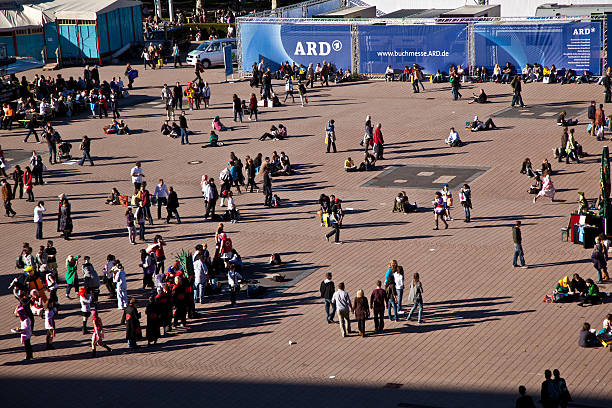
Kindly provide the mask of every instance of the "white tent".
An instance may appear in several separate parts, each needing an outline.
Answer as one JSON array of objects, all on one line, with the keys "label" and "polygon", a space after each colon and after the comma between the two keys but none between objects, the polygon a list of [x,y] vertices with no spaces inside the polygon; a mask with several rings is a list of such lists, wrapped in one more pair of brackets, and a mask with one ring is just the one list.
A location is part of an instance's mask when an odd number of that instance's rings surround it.
[{"label": "white tent", "polygon": [[57,0],[44,1],[24,1],[23,4],[35,9],[39,10],[52,20],[57,19],[92,20],[96,20],[99,15],[118,9],[128,7],[133,7],[142,4],[140,1],[132,0]]},{"label": "white tent", "polygon": [[44,23],[48,21],[40,10],[33,9],[27,6],[23,7],[19,6],[15,9],[4,9],[0,10],[0,31],[13,31],[16,29],[24,29],[38,27],[38,28],[42,27]]}]

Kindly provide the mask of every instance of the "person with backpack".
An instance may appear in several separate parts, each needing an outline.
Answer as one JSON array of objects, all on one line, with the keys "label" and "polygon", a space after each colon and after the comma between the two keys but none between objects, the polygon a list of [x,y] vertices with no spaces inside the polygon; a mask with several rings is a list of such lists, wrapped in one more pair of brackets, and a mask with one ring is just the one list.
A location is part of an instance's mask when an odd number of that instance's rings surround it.
[{"label": "person with backpack", "polygon": [[335,286],[332,280],[332,273],[328,272],[326,275],[326,279],[321,282],[320,287],[320,297],[324,299],[326,317],[328,324],[334,323],[333,317],[334,317],[336,310],[335,305],[332,301],[332,298],[335,291]]},{"label": "person with backpack", "polygon": [[230,239],[225,232],[223,232],[219,234],[219,256],[223,259],[230,259],[232,256],[232,247],[233,249],[231,237]]}]

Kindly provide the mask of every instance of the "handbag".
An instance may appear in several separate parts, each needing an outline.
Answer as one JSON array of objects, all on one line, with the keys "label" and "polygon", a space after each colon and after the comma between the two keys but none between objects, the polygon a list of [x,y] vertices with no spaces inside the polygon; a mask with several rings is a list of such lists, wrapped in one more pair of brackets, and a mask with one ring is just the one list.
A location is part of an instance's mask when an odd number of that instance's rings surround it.
[{"label": "handbag", "polygon": [[326,136],[325,140],[325,144],[328,145],[329,143],[329,136]]},{"label": "handbag", "polygon": [[452,207],[453,205],[453,200],[452,196],[449,196],[447,199],[447,205],[448,207]]}]

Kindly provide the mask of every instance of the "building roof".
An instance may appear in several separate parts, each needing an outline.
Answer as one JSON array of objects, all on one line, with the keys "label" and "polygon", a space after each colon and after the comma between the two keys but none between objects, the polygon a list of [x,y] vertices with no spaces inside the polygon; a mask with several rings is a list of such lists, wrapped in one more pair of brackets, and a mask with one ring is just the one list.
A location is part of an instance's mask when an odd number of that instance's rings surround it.
[{"label": "building roof", "polygon": [[470,15],[476,16],[480,14],[489,10],[493,10],[499,8],[499,5],[464,5],[464,6],[451,10],[442,14],[446,16],[455,16],[453,15],[462,16],[472,16]]},{"label": "building roof", "polygon": [[117,9],[128,7],[133,7],[142,4],[140,1],[134,0],[64,0],[42,0],[38,1],[23,1],[24,6],[30,7],[42,11],[50,20],[60,19],[96,20],[97,16]]},{"label": "building roof", "polygon": [[382,18],[436,18],[445,13],[454,9],[402,9],[389,13],[385,14]]}]

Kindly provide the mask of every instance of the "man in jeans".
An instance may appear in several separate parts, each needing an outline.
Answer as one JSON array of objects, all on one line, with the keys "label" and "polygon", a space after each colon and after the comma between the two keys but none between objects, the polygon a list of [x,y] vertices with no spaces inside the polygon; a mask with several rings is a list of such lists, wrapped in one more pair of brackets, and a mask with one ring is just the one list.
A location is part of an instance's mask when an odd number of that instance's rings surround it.
[{"label": "man in jeans", "polygon": [[187,130],[188,127],[186,118],[185,113],[185,111],[182,111],[180,116],[179,119],[180,135],[181,141],[181,145],[185,144],[189,144],[189,142]]},{"label": "man in jeans", "polygon": [[90,155],[90,151],[91,143],[89,138],[85,135],[82,140],[80,148],[83,152],[83,155],[79,164],[82,167],[86,159],[88,159],[90,163],[91,166],[94,166],[94,163]]},{"label": "man in jeans", "polygon": [[525,269],[529,268],[525,264],[523,248],[522,247],[522,237],[520,228],[521,224],[521,220],[518,220],[512,230],[514,246],[513,267],[517,267],[517,258],[520,258],[521,268]]},{"label": "man in jeans", "polygon": [[161,211],[162,207],[167,205],[167,198],[169,194],[168,187],[164,183],[163,179],[159,179],[159,184],[155,188],[154,195],[157,201],[157,220],[161,219]]},{"label": "man in jeans", "polygon": [[344,289],[344,281],[338,284],[338,288],[332,297],[332,302],[336,308],[338,317],[340,324],[342,335],[343,337],[347,337],[348,334],[351,333],[350,324],[350,314],[353,310],[351,303],[349,294]]},{"label": "man in jeans", "polygon": [[335,291],[335,286],[332,280],[332,273],[328,272],[325,280],[321,282],[320,289],[321,298],[323,298],[325,303],[325,307],[326,317],[328,324],[334,323],[333,317],[336,311],[335,305],[332,302],[332,298]]}]

